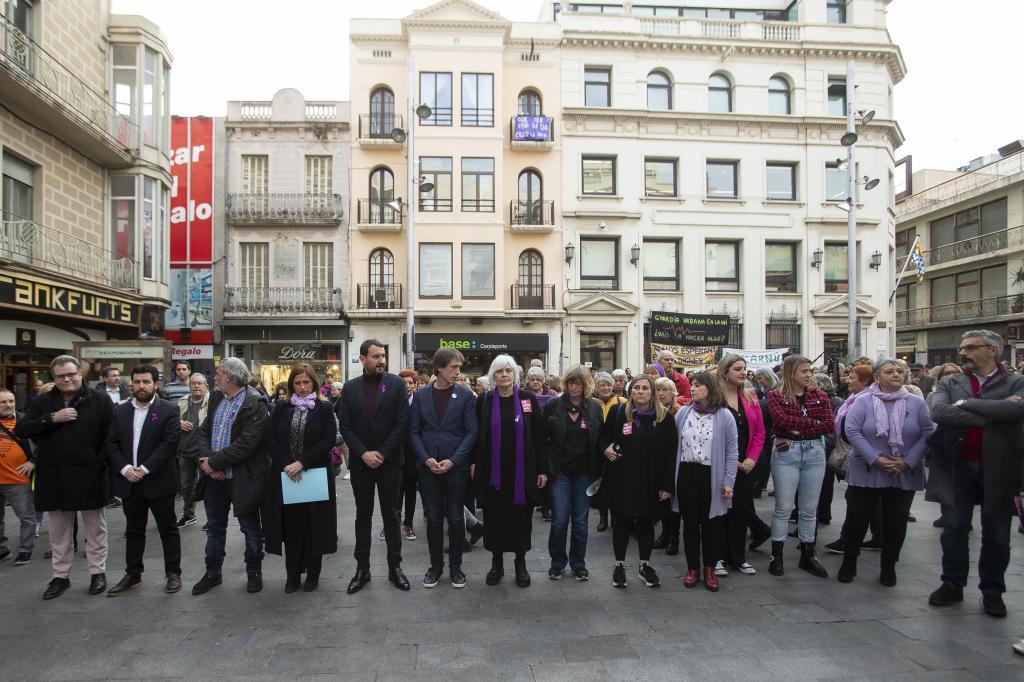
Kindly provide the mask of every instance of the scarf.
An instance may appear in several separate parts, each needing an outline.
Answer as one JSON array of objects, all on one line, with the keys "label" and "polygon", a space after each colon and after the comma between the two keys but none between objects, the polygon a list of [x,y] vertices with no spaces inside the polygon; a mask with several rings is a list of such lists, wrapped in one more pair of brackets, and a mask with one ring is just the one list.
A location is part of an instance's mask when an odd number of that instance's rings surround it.
[{"label": "scarf", "polygon": [[[715,414],[719,409],[717,406],[703,405],[695,401],[691,402],[691,406],[695,412],[702,416],[710,414]],[[738,407],[744,410],[742,403]]]},{"label": "scarf", "polygon": [[[514,428],[515,434],[515,474],[513,503],[517,506],[526,506],[525,488],[525,421],[518,387],[513,387]],[[501,490],[501,462],[502,423],[500,411],[500,396],[496,388],[492,393],[491,424],[491,459],[490,486],[496,490]]]},{"label": "scarf", "polygon": [[[877,384],[872,384],[865,392],[871,397],[876,425],[875,435],[878,437],[887,436],[891,452],[894,456],[898,456],[903,449],[902,430],[907,414],[906,399],[910,395],[904,386],[894,392],[886,393],[881,391]],[[895,402],[891,422],[884,404],[888,402]]]},{"label": "scarf", "polygon": [[862,395],[863,391],[857,393],[851,394],[837,410],[834,417],[834,425],[835,435],[838,443],[842,438],[843,421],[846,414],[852,406],[855,399]]},{"label": "scarf", "polygon": [[[640,417],[653,417],[657,414],[653,405],[650,409],[642,411],[635,408],[632,411],[632,420],[634,429],[639,431],[641,422]],[[652,418],[652,426],[654,425]]]},{"label": "scarf", "polygon": [[304,397],[300,397],[293,393],[290,398],[289,404],[298,410],[303,412],[314,409],[316,402],[316,397],[313,393]]}]

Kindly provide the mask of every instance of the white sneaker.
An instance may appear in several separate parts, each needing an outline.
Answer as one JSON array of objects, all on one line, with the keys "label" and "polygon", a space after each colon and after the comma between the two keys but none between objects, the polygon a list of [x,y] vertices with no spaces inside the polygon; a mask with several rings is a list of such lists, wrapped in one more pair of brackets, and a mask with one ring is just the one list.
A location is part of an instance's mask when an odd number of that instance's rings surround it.
[{"label": "white sneaker", "polygon": [[347,472],[343,475],[343,480],[350,480],[351,478],[351,474],[349,471],[345,471]]},{"label": "white sneaker", "polygon": [[748,562],[744,562],[736,568],[741,573],[748,575],[756,575],[756,569]]},{"label": "white sneaker", "polygon": [[1020,655],[1024,655],[1024,638],[1023,638],[1013,645],[1013,649],[1016,653]]},{"label": "white sneaker", "polygon": [[728,570],[724,562],[720,560],[721,561],[716,562],[715,569],[715,576],[728,576]]}]

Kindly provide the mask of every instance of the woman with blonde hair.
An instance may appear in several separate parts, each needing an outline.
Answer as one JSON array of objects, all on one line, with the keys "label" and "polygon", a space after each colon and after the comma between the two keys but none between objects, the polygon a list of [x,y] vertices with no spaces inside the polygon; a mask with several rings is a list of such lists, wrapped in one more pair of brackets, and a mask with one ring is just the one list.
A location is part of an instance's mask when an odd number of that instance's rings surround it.
[{"label": "woman with blonde hair", "polygon": [[[656,539],[653,546],[654,549],[664,549],[669,556],[677,556],[679,549],[680,514],[671,510],[662,521],[662,532]],[[673,419],[683,406],[677,401],[677,390],[675,382],[667,377],[660,377],[654,382],[657,399],[666,409]]]},{"label": "woman with blonde hair", "polygon": [[678,395],[675,383],[670,379],[666,377],[659,377],[655,382],[655,387],[657,398],[665,407],[673,417],[677,414],[682,405],[678,403],[677,398]]}]

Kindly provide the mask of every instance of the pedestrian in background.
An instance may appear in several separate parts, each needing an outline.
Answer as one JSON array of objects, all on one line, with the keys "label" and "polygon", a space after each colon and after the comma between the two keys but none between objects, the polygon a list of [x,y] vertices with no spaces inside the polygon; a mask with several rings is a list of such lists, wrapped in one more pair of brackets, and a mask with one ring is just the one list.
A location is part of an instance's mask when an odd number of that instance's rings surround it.
[{"label": "pedestrian in background", "polygon": [[31,481],[35,467],[35,456],[31,440],[15,435],[18,421],[24,418],[24,414],[17,412],[14,392],[0,388],[0,563],[10,557],[4,521],[5,509],[8,503],[21,524],[14,566],[21,566],[30,562],[35,545],[37,520]]},{"label": "pedestrian in background", "polygon": [[[413,524],[415,515],[418,484],[418,469],[415,454],[412,449],[411,442],[407,439],[405,446],[405,453],[401,485],[401,497],[403,501],[404,514],[402,522],[403,533],[406,541],[415,541],[417,537]],[[399,372],[399,376],[405,383],[407,399],[411,409],[413,397],[417,388],[417,373],[410,369],[404,369]],[[380,539],[384,539],[381,535]]]},{"label": "pedestrian in background", "polygon": [[181,434],[178,440],[177,451],[179,478],[179,489],[183,504],[182,514],[177,523],[178,529],[197,524],[195,510],[195,492],[198,470],[198,458],[200,451],[198,439],[199,428],[206,419],[208,412],[210,394],[205,375],[196,371],[189,379],[188,383],[190,394],[179,399],[178,404]]},{"label": "pedestrian in background", "polygon": [[[624,386],[625,372],[621,370],[615,370],[621,373],[621,379],[604,372],[599,372],[595,378],[596,395],[602,409],[602,424],[608,418],[608,414],[626,401],[621,392],[617,393],[615,387],[621,381]],[[599,533],[607,530],[609,525],[608,504],[607,495],[600,494],[600,491],[591,498],[593,506],[597,508],[599,513],[599,521],[596,528]]]},{"label": "pedestrian in background", "polygon": [[[667,556],[673,556],[678,554],[680,541],[680,524],[681,518],[678,511],[671,510],[667,512],[661,523],[662,530],[660,535],[655,540],[653,548],[665,550]],[[663,405],[673,419],[683,406],[678,400],[676,384],[670,379],[666,377],[659,377],[655,382],[656,399]]]}]

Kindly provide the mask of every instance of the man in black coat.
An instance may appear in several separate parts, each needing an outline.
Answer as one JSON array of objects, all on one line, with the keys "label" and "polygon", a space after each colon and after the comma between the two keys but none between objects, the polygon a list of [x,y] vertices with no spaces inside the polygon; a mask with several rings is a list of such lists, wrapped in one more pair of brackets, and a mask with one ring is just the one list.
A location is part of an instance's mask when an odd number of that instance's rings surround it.
[{"label": "man in black coat", "polygon": [[347,382],[337,406],[341,433],[350,450],[349,465],[356,507],[354,556],[357,562],[357,570],[348,587],[349,595],[359,591],[370,579],[369,562],[375,487],[379,498],[386,542],[390,581],[401,590],[409,591],[410,585],[401,568],[400,489],[404,459],[404,446],[408,432],[410,416],[404,381],[397,376],[386,372],[386,356],[383,344],[375,340],[367,340],[360,345],[360,361],[363,367],[363,375]]},{"label": "man in black coat", "polygon": [[71,356],[64,355],[54,358],[49,367],[56,386],[49,393],[40,395],[33,403],[25,419],[18,422],[15,428],[16,436],[36,441],[35,502],[36,510],[49,512],[49,536],[52,553],[53,577],[42,597],[47,600],[57,597],[68,588],[73,555],[72,534],[76,513],[81,513],[85,532],[86,551],[91,577],[89,593],[95,595],[106,592],[105,567],[108,549],[105,507],[109,498],[109,470],[105,444],[111,423],[113,407],[110,399],[103,394],[84,385],[79,361]]},{"label": "man in black coat", "polygon": [[177,593],[181,588],[181,550],[179,533],[176,524],[174,503],[178,485],[176,453],[180,430],[180,419],[177,404],[156,398],[156,388],[159,372],[153,365],[140,365],[132,370],[131,383],[134,398],[115,407],[112,426],[107,439],[107,449],[111,465],[114,494],[121,498],[126,521],[126,575],[107,592],[111,598],[141,585],[148,515],[151,510],[160,534],[165,562],[166,593]]}]

